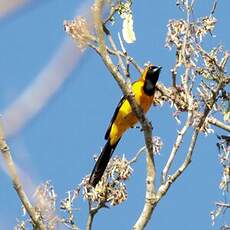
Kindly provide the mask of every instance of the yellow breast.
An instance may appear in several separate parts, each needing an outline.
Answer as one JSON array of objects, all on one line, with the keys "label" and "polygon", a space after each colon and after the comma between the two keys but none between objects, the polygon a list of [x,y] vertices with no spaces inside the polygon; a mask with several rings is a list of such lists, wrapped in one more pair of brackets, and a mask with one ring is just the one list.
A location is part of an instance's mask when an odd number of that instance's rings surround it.
[{"label": "yellow breast", "polygon": [[[118,113],[116,118],[113,123],[109,137],[110,137],[110,141],[111,145],[117,142],[117,141],[128,128],[132,127],[136,124],[138,120],[133,112],[129,103],[126,99],[121,106]],[[132,89],[134,93],[137,104],[140,105],[144,112],[145,113],[148,111],[152,103],[153,97],[154,96],[149,96],[144,93],[143,88],[144,82],[142,81],[137,81],[132,85]]]}]

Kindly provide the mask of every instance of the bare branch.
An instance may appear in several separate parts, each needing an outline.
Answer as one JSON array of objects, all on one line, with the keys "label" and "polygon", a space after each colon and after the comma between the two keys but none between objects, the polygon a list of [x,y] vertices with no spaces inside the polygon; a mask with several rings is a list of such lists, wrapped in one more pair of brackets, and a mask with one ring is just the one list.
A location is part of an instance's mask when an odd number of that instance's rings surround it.
[{"label": "bare branch", "polygon": [[229,52],[225,52],[224,56],[220,63],[220,68],[224,69],[229,59],[230,55],[230,53]]},{"label": "bare branch", "polygon": [[122,59],[120,53],[122,52],[118,52],[118,50],[114,41],[111,35],[111,34],[107,28],[108,33],[107,34],[108,39],[111,45],[113,50],[114,50],[116,57],[117,55],[118,61],[118,66],[120,66],[122,70],[124,75],[127,76],[128,74],[127,75],[127,70]]},{"label": "bare branch", "polygon": [[230,204],[221,202],[216,202],[216,206],[220,206],[226,208],[230,208]]},{"label": "bare branch", "polygon": [[[132,63],[132,64],[140,74],[141,72],[142,74],[143,70],[134,59],[134,58],[130,56],[127,53],[127,58],[130,63]],[[93,49],[100,55],[98,48],[98,47],[93,44],[89,44],[89,48],[90,47]],[[109,54],[114,55],[116,55],[116,52],[113,50],[107,47],[106,48]],[[116,51],[120,53],[118,54],[123,57],[126,57],[124,53],[119,50]]]},{"label": "bare branch", "polygon": [[134,230],[139,230],[144,229],[145,225],[146,226],[150,219],[153,211],[157,203],[156,204],[156,199],[155,182],[156,172],[155,168],[154,159],[152,155],[151,155],[148,150],[146,159],[147,165],[147,171],[146,184],[146,188],[145,203],[142,211],[137,221],[133,227]]},{"label": "bare branch", "polygon": [[19,177],[17,171],[16,167],[11,155],[9,147],[6,142],[4,138],[3,129],[1,121],[0,122],[0,149],[2,153],[9,175],[11,178],[14,188],[16,191],[21,201],[32,220],[34,225],[35,225],[35,229],[46,230],[45,226],[40,219],[40,216],[33,207],[28,198],[23,188],[23,186]]},{"label": "bare branch", "polygon": [[213,15],[214,15],[217,5],[217,0],[214,0],[212,8],[210,14]]},{"label": "bare branch", "polygon": [[207,120],[209,123],[217,127],[225,130],[226,131],[230,132],[230,125],[228,125],[224,123],[213,117],[208,117]]},{"label": "bare branch", "polygon": [[163,184],[166,180],[167,175],[172,164],[174,159],[175,159],[176,154],[182,142],[183,138],[191,123],[192,115],[191,111],[190,113],[189,111],[187,119],[184,126],[183,127],[178,133],[177,137],[172,149],[171,153],[165,166],[162,172],[162,182]]},{"label": "bare branch", "polygon": [[112,5],[109,16],[105,19],[104,24],[105,24],[112,20],[113,17],[118,10],[118,6],[120,5],[117,4],[113,6]]},{"label": "bare branch", "polygon": [[86,225],[86,230],[91,230],[92,229],[92,225],[93,223],[94,217],[96,213],[91,213],[89,210],[89,212]]},{"label": "bare branch", "polygon": [[90,201],[89,202],[89,212],[86,226],[86,230],[91,230],[92,228],[93,221],[96,214],[101,208],[106,207],[104,202],[98,205],[97,207],[93,208]]},{"label": "bare branch", "polygon": [[167,192],[173,182],[181,175],[191,162],[191,160],[193,152],[196,142],[199,132],[198,130],[195,130],[193,133],[186,157],[183,163],[182,164],[175,173],[171,176],[169,176],[165,184],[162,184],[159,188],[157,195],[157,201],[159,201]]},{"label": "bare branch", "polygon": [[146,146],[143,146],[136,154],[129,162],[131,164],[136,162],[140,156],[140,155],[144,153],[145,150],[146,152]]},{"label": "bare branch", "polygon": [[124,55],[126,62],[125,74],[128,80],[129,79],[130,79],[129,64],[129,59],[127,53],[127,52],[124,45],[121,37],[119,32],[118,31],[118,36],[122,51]]}]

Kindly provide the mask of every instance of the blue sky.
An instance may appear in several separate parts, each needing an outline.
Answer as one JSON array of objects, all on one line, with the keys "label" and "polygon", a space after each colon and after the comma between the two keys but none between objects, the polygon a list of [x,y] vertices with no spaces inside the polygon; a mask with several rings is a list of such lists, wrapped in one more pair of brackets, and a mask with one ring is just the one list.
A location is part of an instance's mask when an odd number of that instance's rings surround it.
[{"label": "blue sky", "polygon": [[[82,177],[90,172],[94,163],[92,156],[98,153],[104,144],[104,133],[122,93],[98,56],[91,50],[86,50],[69,77],[40,113],[36,116],[21,130],[9,140],[13,156],[19,168],[29,176],[35,185],[51,179],[60,200],[66,196],[65,192],[74,188],[81,181]],[[64,39],[69,39],[63,30],[63,20],[72,18],[81,8],[84,1],[74,0],[43,1],[39,4],[35,3],[0,21],[0,54],[0,112],[2,113],[33,81],[52,57]],[[218,160],[215,135],[206,137],[201,134],[196,148],[192,164],[184,174],[172,187],[165,198],[164,197],[154,212],[152,220],[146,229],[183,229],[187,230],[198,229],[218,229],[218,224],[230,219],[226,216],[218,221],[216,226],[212,227],[209,213],[214,209],[214,201],[221,199],[221,194],[218,188],[221,172]],[[147,60],[164,67],[159,80],[168,86],[171,82],[170,69],[174,62],[174,51],[170,51],[164,47],[164,43],[167,30],[166,24],[170,18],[179,18],[183,16],[172,0],[158,1],[134,1],[133,7],[134,17],[134,27],[137,39],[136,43],[127,46],[128,51],[142,66]],[[134,167],[134,173],[131,179],[127,182],[128,192],[128,200],[123,204],[114,208],[102,210],[95,218],[94,229],[130,229],[135,222],[143,206],[145,183],[145,160],[143,156]],[[162,108],[153,107],[148,114],[154,128],[154,135],[161,137],[164,143],[161,155],[156,158],[157,169],[158,173],[166,161],[175,138],[176,129],[180,128],[172,118],[168,104]],[[20,203],[11,184],[10,178],[0,169],[0,229],[10,229],[14,226],[16,217],[20,217]],[[227,50],[230,50],[229,17],[230,1],[219,1],[216,13],[218,23],[215,32],[216,36],[210,44],[218,44],[222,42]],[[124,154],[130,159],[144,143],[142,135],[136,128],[126,132],[114,154]],[[198,0],[194,18],[209,14],[212,2]],[[79,200],[80,211],[77,216],[80,228],[84,230],[87,214],[87,203]],[[179,165],[183,159],[183,150],[174,165]],[[134,79],[138,78],[138,73],[132,70]],[[30,181],[22,175],[25,185]],[[222,132],[217,130],[218,135]]]}]

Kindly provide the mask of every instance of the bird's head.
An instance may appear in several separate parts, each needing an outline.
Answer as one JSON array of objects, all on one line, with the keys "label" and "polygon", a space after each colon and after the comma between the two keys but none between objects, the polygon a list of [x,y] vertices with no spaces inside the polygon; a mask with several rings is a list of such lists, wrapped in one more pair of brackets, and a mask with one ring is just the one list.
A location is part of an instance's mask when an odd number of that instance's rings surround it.
[{"label": "bird's head", "polygon": [[144,70],[143,75],[142,73],[142,78],[144,81],[147,80],[147,79],[152,81],[155,80],[155,84],[156,83],[159,77],[160,72],[162,68],[161,66],[156,66],[152,64],[149,64],[149,66],[148,64]]},{"label": "bird's head", "polygon": [[159,76],[160,73],[162,68],[161,66],[157,66],[150,64],[145,69],[142,75],[142,79],[144,82],[144,91],[149,95],[153,95],[155,91],[155,86],[158,80]]}]

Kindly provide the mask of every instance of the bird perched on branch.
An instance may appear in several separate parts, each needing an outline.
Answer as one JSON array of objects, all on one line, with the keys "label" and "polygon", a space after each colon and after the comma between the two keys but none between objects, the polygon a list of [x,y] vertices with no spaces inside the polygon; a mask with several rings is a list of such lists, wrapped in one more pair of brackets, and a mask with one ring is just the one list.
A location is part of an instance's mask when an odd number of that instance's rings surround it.
[{"label": "bird perched on branch", "polygon": [[[89,182],[94,188],[100,180],[114,151],[120,139],[125,131],[129,128],[133,127],[138,121],[138,120],[130,105],[129,101],[128,101],[126,96],[123,96],[118,105],[114,113],[105,135],[105,138],[107,141],[93,169],[90,177]],[[132,84],[132,91],[135,97],[136,102],[142,109],[145,114],[149,109],[152,104],[155,90],[156,83],[158,80],[161,69],[161,67],[152,65],[148,65],[143,72],[139,79]]]}]

